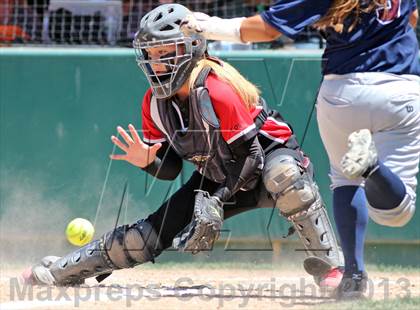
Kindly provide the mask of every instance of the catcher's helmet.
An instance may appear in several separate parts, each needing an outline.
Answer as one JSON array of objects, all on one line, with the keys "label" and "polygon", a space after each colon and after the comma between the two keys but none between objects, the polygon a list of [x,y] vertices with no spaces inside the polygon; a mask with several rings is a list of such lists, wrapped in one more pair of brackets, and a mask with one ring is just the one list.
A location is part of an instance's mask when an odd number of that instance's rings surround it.
[{"label": "catcher's helmet", "polygon": [[[152,88],[155,98],[167,98],[172,96],[186,81],[195,65],[204,56],[206,49],[206,41],[204,37],[199,34],[193,34],[185,36],[181,31],[179,26],[183,18],[192,13],[187,8],[179,4],[164,4],[151,11],[142,18],[140,22],[140,30],[136,33],[133,43],[136,54],[136,59],[138,64],[145,74]],[[147,49],[161,46],[171,46],[175,47],[175,52],[165,55],[158,59],[152,59],[148,55]],[[167,70],[164,74],[154,71],[152,64],[164,64]]]}]

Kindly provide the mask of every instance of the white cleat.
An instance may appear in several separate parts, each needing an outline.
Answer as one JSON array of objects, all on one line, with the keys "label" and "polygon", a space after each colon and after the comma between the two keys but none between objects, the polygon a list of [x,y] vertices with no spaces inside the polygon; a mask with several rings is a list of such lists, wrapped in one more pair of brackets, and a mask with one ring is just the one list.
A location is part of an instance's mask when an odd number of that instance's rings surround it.
[{"label": "white cleat", "polygon": [[356,131],[350,134],[348,138],[348,145],[349,149],[343,157],[341,161],[341,168],[345,176],[350,179],[355,179],[361,177],[369,168],[375,166],[376,162],[377,164],[378,157],[376,148],[370,132],[368,129],[361,129],[363,130]]}]

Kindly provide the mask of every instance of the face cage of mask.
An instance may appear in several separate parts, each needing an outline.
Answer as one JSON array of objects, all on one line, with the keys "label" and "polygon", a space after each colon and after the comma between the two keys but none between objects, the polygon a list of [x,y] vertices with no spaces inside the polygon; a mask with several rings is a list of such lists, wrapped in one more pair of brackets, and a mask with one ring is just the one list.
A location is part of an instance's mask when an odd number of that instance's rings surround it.
[{"label": "face cage of mask", "polygon": [[[171,39],[155,41],[140,42],[136,40],[132,43],[135,50],[137,63],[145,74],[152,88],[154,94],[156,98],[167,98],[173,94],[173,87],[175,83],[175,78],[181,66],[192,60],[192,40],[189,38],[180,38],[178,39]],[[163,47],[166,46],[175,46],[175,52],[167,54],[158,59],[149,59],[146,49],[157,47]],[[153,68],[152,64],[163,64],[167,71],[163,73],[157,73]]]}]

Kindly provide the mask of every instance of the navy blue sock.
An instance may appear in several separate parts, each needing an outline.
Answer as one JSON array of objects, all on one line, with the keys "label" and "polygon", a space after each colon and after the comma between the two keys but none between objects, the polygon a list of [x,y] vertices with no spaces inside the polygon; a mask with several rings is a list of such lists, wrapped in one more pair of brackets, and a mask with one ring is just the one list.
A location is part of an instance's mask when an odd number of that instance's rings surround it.
[{"label": "navy blue sock", "polygon": [[400,205],[404,198],[406,194],[406,189],[404,184],[399,177],[390,170],[390,169],[380,162],[378,162],[378,167],[368,177],[365,182],[365,188],[366,196],[368,201],[371,206],[377,209],[391,209],[396,207]]},{"label": "navy blue sock", "polygon": [[368,218],[368,213],[366,205],[366,198],[363,188],[356,186],[341,186],[333,190],[333,208],[336,227],[338,232],[345,261],[345,274],[351,274],[365,271],[364,270],[364,261],[363,257],[364,253],[364,243]]}]

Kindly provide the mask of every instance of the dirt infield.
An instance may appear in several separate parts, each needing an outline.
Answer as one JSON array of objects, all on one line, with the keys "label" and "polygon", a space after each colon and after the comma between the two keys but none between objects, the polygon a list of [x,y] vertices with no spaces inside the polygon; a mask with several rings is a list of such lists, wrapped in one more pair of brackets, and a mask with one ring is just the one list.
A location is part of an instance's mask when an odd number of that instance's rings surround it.
[{"label": "dirt infield", "polygon": [[[293,269],[267,269],[237,268],[217,268],[217,266],[201,266],[193,268],[182,265],[159,268],[155,266],[149,267],[141,267],[116,272],[100,284],[91,279],[82,287],[57,288],[53,287],[33,287],[23,286],[17,279],[21,269],[2,269],[0,293],[1,297],[1,309],[70,309],[75,307],[81,309],[119,309],[123,308],[144,309],[306,309],[320,309],[335,302],[326,291],[321,291],[303,271]],[[370,280],[367,296],[374,300],[384,300],[407,297],[420,297],[420,270],[414,269],[408,272],[403,270],[379,271],[370,272]]]}]

